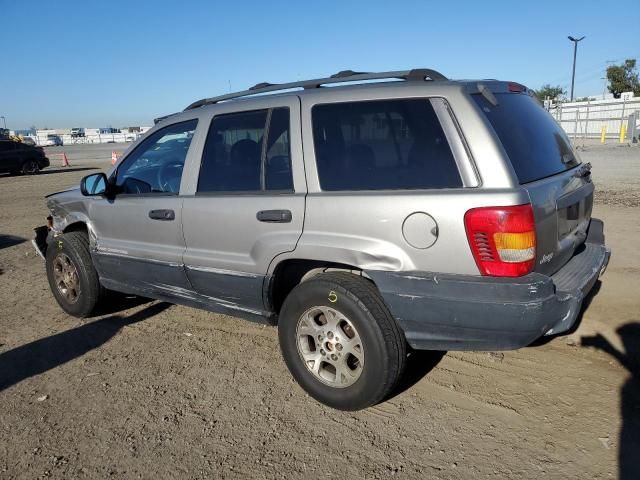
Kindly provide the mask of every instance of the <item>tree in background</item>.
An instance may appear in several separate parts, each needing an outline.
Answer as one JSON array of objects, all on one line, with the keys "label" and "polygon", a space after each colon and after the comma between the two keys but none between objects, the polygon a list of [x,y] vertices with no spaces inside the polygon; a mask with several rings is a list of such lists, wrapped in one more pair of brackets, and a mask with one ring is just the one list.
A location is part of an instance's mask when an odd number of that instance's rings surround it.
[{"label": "tree in background", "polygon": [[636,70],[636,59],[626,59],[622,65],[613,65],[607,68],[607,79],[609,83],[608,88],[609,92],[613,94],[614,98],[620,98],[622,92],[634,91],[634,96],[640,96],[640,82],[638,74]]},{"label": "tree in background", "polygon": [[554,100],[560,100],[566,94],[566,90],[559,86],[552,86],[549,84],[545,84],[539,89],[534,91],[535,96],[542,102],[547,99]]}]

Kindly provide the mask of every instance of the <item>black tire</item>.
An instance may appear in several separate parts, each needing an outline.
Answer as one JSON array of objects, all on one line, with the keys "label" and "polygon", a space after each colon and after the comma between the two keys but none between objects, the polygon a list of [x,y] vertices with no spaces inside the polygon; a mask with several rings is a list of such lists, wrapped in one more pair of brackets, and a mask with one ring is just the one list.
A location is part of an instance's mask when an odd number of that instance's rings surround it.
[{"label": "black tire", "polygon": [[21,173],[26,174],[24,175],[36,174],[39,172],[40,168],[37,161],[32,159],[25,161],[22,165],[21,169]]},{"label": "black tire", "polygon": [[[406,340],[374,284],[363,278],[347,272],[330,272],[320,274],[296,286],[287,297],[280,312],[278,330],[280,345],[284,359],[291,373],[304,390],[321,403],[340,410],[359,410],[380,402],[390,394],[403,374],[406,357]],[[297,333],[298,323],[302,315],[316,307],[335,309],[351,322],[358,334],[364,351],[364,362],[356,382],[344,387],[330,386],[310,371],[299,350]]]},{"label": "black tire", "polygon": [[[51,290],[57,302],[66,313],[79,318],[86,318],[93,312],[103,294],[103,290],[99,282],[98,274],[93,265],[89,250],[89,240],[86,232],[80,231],[68,232],[56,238],[48,245],[46,256],[46,271]],[[63,258],[68,259],[76,269],[78,288],[76,301],[70,301],[62,292],[58,285],[54,271],[56,262]]]}]

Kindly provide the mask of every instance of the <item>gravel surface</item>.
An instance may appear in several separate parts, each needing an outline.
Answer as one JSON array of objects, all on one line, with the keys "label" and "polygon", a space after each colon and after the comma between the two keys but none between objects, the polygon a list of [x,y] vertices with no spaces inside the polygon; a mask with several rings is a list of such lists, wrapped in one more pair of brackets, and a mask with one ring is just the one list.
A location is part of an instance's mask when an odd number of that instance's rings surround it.
[{"label": "gravel surface", "polygon": [[640,450],[640,288],[640,148],[592,145],[581,152],[583,160],[592,162],[597,189],[594,216],[604,219],[608,244],[613,248],[613,257],[596,295],[591,296],[577,331],[512,353],[419,353],[412,356],[403,386],[388,401],[365,411],[350,413],[337,412],[312,401],[293,381],[280,357],[276,329],[198,310],[132,298],[114,297],[102,315],[84,322],[63,314],[51,296],[41,261],[27,240],[47,214],[42,196],[76,183],[93,168],[108,168],[111,151],[122,144],[49,148],[49,153],[65,151],[73,166],[69,169],[52,168],[35,177],[0,177],[0,433],[0,478],[337,478],[487,478],[638,479],[640,474],[637,457]]}]

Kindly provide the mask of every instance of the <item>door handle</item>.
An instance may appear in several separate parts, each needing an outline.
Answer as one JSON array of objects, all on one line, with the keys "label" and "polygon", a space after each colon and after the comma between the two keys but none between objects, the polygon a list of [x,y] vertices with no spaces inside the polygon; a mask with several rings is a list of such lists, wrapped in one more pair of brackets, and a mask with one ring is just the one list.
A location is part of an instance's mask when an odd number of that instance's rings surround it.
[{"label": "door handle", "polygon": [[256,216],[257,220],[262,222],[273,223],[290,223],[292,220],[292,214],[290,210],[265,210],[257,212]]},{"label": "door handle", "polygon": [[153,210],[149,211],[149,218],[151,219],[165,221],[171,221],[175,219],[175,214],[174,210],[168,209],[159,209],[157,210]]}]

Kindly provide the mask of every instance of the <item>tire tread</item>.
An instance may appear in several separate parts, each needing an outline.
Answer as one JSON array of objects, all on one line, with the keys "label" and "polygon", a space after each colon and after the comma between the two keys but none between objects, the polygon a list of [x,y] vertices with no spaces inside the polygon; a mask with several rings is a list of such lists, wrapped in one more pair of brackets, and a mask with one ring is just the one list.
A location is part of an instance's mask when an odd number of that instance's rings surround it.
[{"label": "tire tread", "polygon": [[[386,399],[394,390],[403,374],[407,355],[407,346],[405,337],[389,310],[376,286],[368,279],[350,272],[340,271],[329,271],[315,275],[297,286],[285,300],[281,313],[285,315],[281,320],[282,324],[279,333],[281,346],[287,362],[296,362],[292,357],[298,356],[290,352],[295,351],[289,342],[290,330],[297,320],[293,312],[306,307],[304,290],[314,291],[319,286],[332,290],[349,299],[349,301],[362,315],[361,321],[370,320],[373,335],[377,335],[378,341],[384,345],[381,350],[374,350],[379,357],[375,380],[369,374],[368,385],[364,391],[360,386],[360,393],[340,398],[333,395],[325,395],[318,390],[315,382],[308,383],[306,377],[300,378],[301,372],[305,370],[296,363],[289,365],[290,370],[306,390],[320,401],[339,410],[357,410],[369,407]],[[311,283],[315,285],[311,290],[306,285]],[[295,310],[289,312],[289,305]]]},{"label": "tire tread", "polygon": [[[104,290],[100,283],[98,275],[93,264],[89,248],[89,239],[87,233],[81,230],[68,232],[62,235],[61,240],[72,250],[76,253],[80,260],[80,264],[75,267],[82,270],[88,281],[88,285],[86,285],[81,294],[85,296],[83,303],[86,307],[75,313],[67,312],[75,316],[83,318],[89,316],[102,297]],[[52,292],[55,287],[51,284]],[[52,245],[48,248],[55,248]]]},{"label": "tire tread", "polygon": [[387,376],[388,384],[385,389],[385,394],[371,404],[376,404],[389,394],[395,387],[403,374],[406,362],[407,352],[407,344],[403,333],[384,302],[379,291],[373,282],[365,278],[349,272],[337,272],[320,273],[322,280],[333,281],[355,295],[360,303],[377,319],[386,341],[396,352],[392,356]]}]

